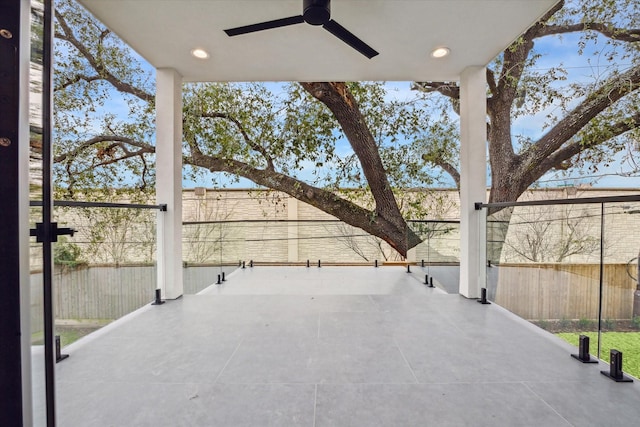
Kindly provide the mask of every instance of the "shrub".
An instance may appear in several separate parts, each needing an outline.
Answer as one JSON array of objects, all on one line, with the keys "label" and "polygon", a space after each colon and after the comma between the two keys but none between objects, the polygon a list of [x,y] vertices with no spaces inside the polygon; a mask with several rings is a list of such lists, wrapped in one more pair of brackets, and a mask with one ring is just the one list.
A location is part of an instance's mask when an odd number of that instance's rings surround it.
[{"label": "shrub", "polygon": [[549,326],[549,322],[546,320],[544,319],[542,319],[537,322],[537,326],[543,329],[547,330]]},{"label": "shrub", "polygon": [[590,329],[592,325],[592,321],[588,319],[582,318],[580,320],[579,318],[577,325],[580,330],[586,330]]},{"label": "shrub", "polygon": [[604,329],[605,329],[609,331],[614,331],[616,328],[616,323],[614,320],[610,319],[605,319],[603,322]]},{"label": "shrub", "polygon": [[76,268],[81,265],[86,265],[85,261],[81,259],[81,250],[79,246],[73,243],[66,241],[66,239],[60,238],[58,242],[55,244],[53,252],[54,264],[70,268]]},{"label": "shrub", "polygon": [[559,322],[559,327],[564,330],[568,329],[571,327],[572,323],[571,321],[565,318],[562,318]]}]

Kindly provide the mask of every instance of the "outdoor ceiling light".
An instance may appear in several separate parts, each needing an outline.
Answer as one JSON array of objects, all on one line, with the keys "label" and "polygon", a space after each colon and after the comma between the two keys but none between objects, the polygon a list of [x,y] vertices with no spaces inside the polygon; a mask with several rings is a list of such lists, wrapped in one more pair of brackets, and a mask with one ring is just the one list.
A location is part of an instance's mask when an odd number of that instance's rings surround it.
[{"label": "outdoor ceiling light", "polygon": [[446,56],[450,54],[450,49],[446,47],[440,47],[435,49],[431,52],[431,56],[435,58],[441,58]]},{"label": "outdoor ceiling light", "polygon": [[191,51],[191,54],[195,57],[199,59],[205,59],[209,58],[209,53],[207,52],[203,49],[199,48],[196,48]]}]

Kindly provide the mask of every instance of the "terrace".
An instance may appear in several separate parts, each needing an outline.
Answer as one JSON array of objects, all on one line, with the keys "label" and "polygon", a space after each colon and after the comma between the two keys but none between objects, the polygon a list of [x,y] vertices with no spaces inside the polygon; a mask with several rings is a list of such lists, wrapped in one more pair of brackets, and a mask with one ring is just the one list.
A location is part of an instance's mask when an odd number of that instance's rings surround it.
[{"label": "terrace", "polygon": [[57,365],[58,420],[63,426],[166,426],[185,425],[272,426],[383,425],[575,426],[634,425],[639,416],[640,383],[618,384],[598,373],[609,368],[607,364],[581,364],[568,355],[577,349],[496,305],[487,305],[423,285],[424,270],[415,266],[412,275],[400,267],[257,267],[234,270],[223,285],[212,285],[201,292],[158,306],[148,305],[64,349],[70,357]]},{"label": "terrace", "polygon": [[[633,280],[618,281],[606,275],[610,264],[623,264],[637,253],[627,227],[621,236],[610,233],[620,214],[631,214],[620,203],[637,203],[639,197],[592,202],[602,207],[595,233],[600,243],[595,252],[564,258],[563,267],[579,262],[592,266],[575,273],[566,268],[513,265],[516,261],[503,258],[507,246],[516,251],[518,235],[503,235],[505,218],[484,218],[485,210],[476,210],[473,204],[486,199],[485,94],[484,65],[553,4],[552,0],[495,2],[463,1],[452,10],[450,1],[371,1],[367,15],[359,7],[366,2],[343,2],[334,9],[341,22],[359,23],[365,30],[358,34],[389,55],[377,63],[365,63],[348,48],[334,50],[335,39],[314,39],[303,27],[286,36],[274,32],[254,41],[245,38],[240,48],[211,30],[298,13],[300,2],[280,0],[282,10],[258,8],[262,1],[154,2],[154,19],[148,19],[150,1],[87,1],[82,2],[158,68],[157,205],[114,208],[154,212],[143,220],[155,225],[144,249],[153,255],[146,272],[134,279],[148,290],[161,289],[165,305],[123,307],[108,319],[125,316],[62,349],[69,357],[52,367],[53,298],[50,294],[40,301],[40,273],[32,274],[32,298],[18,293],[13,313],[25,320],[23,346],[14,367],[25,373],[11,389],[22,391],[20,406],[26,424],[59,425],[372,425],[631,425],[638,416],[639,383],[618,384],[599,374],[608,364],[583,365],[568,356],[578,350],[508,311],[533,321],[585,320],[598,323],[598,334],[605,319],[630,323],[634,318]],[[240,256],[220,244],[215,267],[205,266],[197,282],[185,277],[185,236],[202,224],[183,224],[181,193],[181,86],[184,81],[341,80],[420,80],[437,79],[461,82],[461,197],[457,255],[460,267],[445,273],[457,279],[453,283],[429,256],[424,269],[414,256],[411,274],[398,267],[268,267],[257,262],[254,267],[231,269],[228,261],[259,259],[263,252],[245,250]],[[566,211],[516,213],[510,210],[511,225],[557,223],[556,236],[576,230]],[[109,276],[110,288],[90,301],[111,307],[123,302],[121,277]],[[188,54],[194,44],[206,39],[218,56],[206,67]],[[74,291],[64,295],[57,289],[57,308],[79,296],[79,289],[107,275],[90,269]],[[445,43],[454,55],[444,62],[427,59],[429,50]],[[315,47],[291,56],[293,40]],[[475,300],[485,288],[495,305],[477,304]],[[15,250],[23,257],[29,242],[21,235]],[[16,272],[25,288],[29,288],[23,261]],[[528,275],[527,288],[518,285],[524,267],[536,272]],[[424,274],[435,275],[435,289],[424,286]],[[215,275],[225,271],[228,280],[216,286]],[[15,185],[25,203],[28,193],[23,184]],[[514,302],[531,301],[534,307],[516,308]],[[611,249],[622,241],[629,243],[622,252]],[[26,224],[15,219],[15,228],[25,232]],[[437,28],[451,39],[432,37]],[[39,244],[31,252],[36,259],[41,256]],[[50,291],[44,261],[44,288]],[[498,272],[517,271],[507,280]],[[128,266],[115,262],[121,276]],[[45,358],[39,335],[44,333]],[[150,291],[140,296],[147,304]]]},{"label": "terrace", "polygon": [[[488,217],[489,245],[504,245],[500,256],[486,270],[491,306],[458,295],[459,266],[450,262],[460,250],[450,245],[459,231],[449,223],[411,223],[429,237],[416,253],[427,259],[412,261],[409,268],[370,263],[353,266],[328,264],[355,264],[346,251],[318,264],[264,258],[284,252],[276,247],[291,247],[290,227],[301,229],[309,249],[299,248],[302,257],[340,244],[337,231],[340,223],[185,223],[184,254],[188,257],[200,243],[190,229],[202,226],[199,236],[218,235],[221,228],[227,230],[210,258],[219,263],[186,263],[184,296],[161,305],[146,305],[62,349],[69,357],[56,365],[57,416],[60,425],[233,425],[436,425],[539,426],[632,425],[639,415],[640,382],[617,383],[599,373],[610,369],[606,361],[585,365],[568,356],[579,349],[524,319],[542,322],[589,320],[580,331],[606,333],[615,326],[595,326],[607,319],[630,326],[633,312],[635,282],[621,276],[621,261],[636,247],[628,230],[639,225],[633,212],[640,202],[640,196],[619,196],[599,200],[525,202],[510,208],[510,235],[500,235],[501,218]],[[513,257],[524,252],[511,246],[540,226],[581,231],[581,240],[599,243],[560,262],[527,262]],[[110,279],[102,284],[97,276],[82,285],[108,307],[142,292],[135,281],[144,282],[146,302],[152,293],[153,272],[125,273],[125,269],[149,269],[125,265],[99,270]],[[556,229],[539,242],[550,252],[566,237]],[[57,289],[72,298],[62,277],[76,274],[72,269],[58,276]],[[244,267],[225,261],[225,256],[247,259]],[[591,343],[591,353],[597,356],[601,345],[597,338]],[[94,305],[87,295],[81,305],[86,310]],[[225,281],[215,285],[215,276],[225,272]],[[433,279],[434,288],[425,285],[425,275]],[[82,245],[82,230],[73,240]],[[116,280],[112,272],[120,270],[121,278]],[[447,230],[434,236],[433,229]]]}]

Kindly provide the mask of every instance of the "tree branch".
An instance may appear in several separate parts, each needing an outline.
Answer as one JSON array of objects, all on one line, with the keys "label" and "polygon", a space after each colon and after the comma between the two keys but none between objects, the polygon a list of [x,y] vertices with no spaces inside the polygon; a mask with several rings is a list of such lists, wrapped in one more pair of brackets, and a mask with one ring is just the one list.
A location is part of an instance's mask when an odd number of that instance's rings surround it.
[{"label": "tree branch", "polygon": [[453,99],[458,100],[460,95],[460,88],[456,82],[435,82],[413,82],[411,89],[413,90],[417,90],[429,93],[430,92],[437,92],[443,95]]},{"label": "tree branch", "polygon": [[[108,160],[102,160],[98,162],[93,164],[88,168],[79,172],[81,173],[94,168],[108,165],[117,163],[123,160],[135,157],[141,157],[141,158],[146,166],[143,155],[147,152],[141,149],[141,150],[131,152],[133,151],[123,150],[125,155],[119,156],[103,156]],[[122,148],[121,144],[116,146],[118,146]]]},{"label": "tree branch", "polygon": [[442,161],[438,162],[435,162],[436,165],[440,167],[452,177],[455,183],[458,190],[460,189],[460,174],[455,166],[448,162]]},{"label": "tree branch", "polygon": [[358,158],[376,204],[376,214],[395,224],[399,228],[406,228],[406,224],[398,206],[397,202],[391,188],[377,145],[355,100],[345,83],[341,82],[315,82],[311,83],[300,83],[302,87],[314,97],[327,106],[336,118],[344,132],[350,144]]},{"label": "tree branch", "polygon": [[79,82],[80,81],[85,81],[88,83],[95,81],[101,80],[103,78],[97,75],[95,76],[89,76],[81,74],[77,74],[72,78],[66,80],[65,82],[58,85],[54,88],[54,91],[58,91],[62,90]]},{"label": "tree branch", "polygon": [[221,113],[216,112],[212,113],[201,113],[201,117],[206,118],[218,118],[227,120],[231,122],[235,125],[245,141],[253,150],[259,153],[263,156],[267,163],[267,168],[271,170],[275,170],[273,160],[265,148],[258,144],[250,138],[248,134],[238,119],[226,113]]},{"label": "tree branch", "polygon": [[534,46],[533,41],[547,24],[548,20],[564,6],[564,1],[560,1],[555,5],[532,26],[517,40],[510,45],[503,53],[503,64],[496,88],[498,94],[500,94],[500,102],[510,107],[515,99],[518,83],[519,83],[526,64],[526,60]]},{"label": "tree branch", "polygon": [[537,37],[542,37],[550,35],[556,35],[576,32],[593,31],[597,32],[613,40],[628,42],[640,42],[640,29],[629,29],[617,28],[603,23],[593,22],[580,23],[563,25],[551,25],[545,26],[538,32]]},{"label": "tree branch", "polygon": [[592,139],[586,145],[583,141],[575,140],[550,155],[539,164],[532,172],[532,177],[535,177],[534,181],[541,177],[547,171],[553,168],[559,169],[563,163],[567,161],[576,155],[590,148],[592,148],[610,139],[620,135],[630,130],[640,127],[640,112],[632,116],[627,118],[623,121],[618,122],[608,127],[608,129]]},{"label": "tree branch", "polygon": [[[84,150],[103,142],[111,142],[122,143],[118,145],[124,148],[126,144],[141,149],[135,152],[137,155],[144,154],[150,154],[155,153],[155,148],[151,145],[137,141],[131,138],[117,135],[98,135],[82,143],[71,151],[54,157],[54,162],[58,163],[66,161],[68,159],[73,158],[80,154]],[[125,150],[129,152],[131,151]]]},{"label": "tree branch", "polygon": [[315,187],[294,178],[272,170],[264,169],[258,169],[247,164],[233,159],[226,159],[204,155],[197,155],[184,160],[189,164],[199,167],[203,167],[213,172],[224,172],[244,177],[259,185],[278,191],[284,192],[294,198],[317,208],[339,219],[348,224],[361,229],[384,240],[397,250],[401,255],[406,256],[407,250],[421,242],[420,238],[408,228],[400,228],[375,212],[364,208],[338,196],[330,191]]},{"label": "tree branch", "polygon": [[[56,11],[55,15],[59,25],[63,31],[62,33],[56,32],[56,37],[69,43],[74,46],[83,57],[88,61],[90,65],[98,74],[101,78],[108,82],[121,92],[130,94],[137,97],[142,100],[148,102],[154,102],[155,95],[146,92],[137,87],[123,81],[118,78],[108,70],[101,58],[98,58],[92,54],[86,46],[77,39],[62,14]],[[100,37],[103,39],[109,32],[103,31]]]},{"label": "tree branch", "polygon": [[[592,119],[621,98],[640,88],[640,67],[635,67],[622,74],[612,78],[591,94],[561,120],[534,144],[521,155],[523,161],[522,166],[525,170],[540,172],[542,165],[547,163],[554,152],[559,149],[574,135],[588,124]],[[575,154],[583,149],[576,146],[577,142],[566,148],[566,152],[556,159],[558,163],[561,156],[565,158],[572,151]],[[616,128],[611,128],[612,132],[617,135],[627,131],[623,120]],[[603,142],[611,138],[610,136],[598,142]],[[590,146],[594,146],[595,141]]]}]

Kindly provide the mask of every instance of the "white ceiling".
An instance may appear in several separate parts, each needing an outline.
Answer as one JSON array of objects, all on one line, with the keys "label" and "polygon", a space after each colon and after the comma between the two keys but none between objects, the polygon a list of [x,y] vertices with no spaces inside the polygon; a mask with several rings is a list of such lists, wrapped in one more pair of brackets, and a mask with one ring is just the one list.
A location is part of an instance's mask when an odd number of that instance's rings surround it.
[{"label": "white ceiling", "polygon": [[[325,30],[305,23],[232,37],[225,35],[224,29],[302,14],[302,0],[78,0],[156,68],[174,68],[188,81],[365,81],[458,80],[463,68],[474,65],[484,66],[550,8],[558,0],[332,0],[331,17],[381,54],[369,60]],[[450,48],[452,54],[442,59],[431,58],[430,52],[441,45]],[[190,53],[197,46],[211,53],[207,60],[197,60]]]}]

